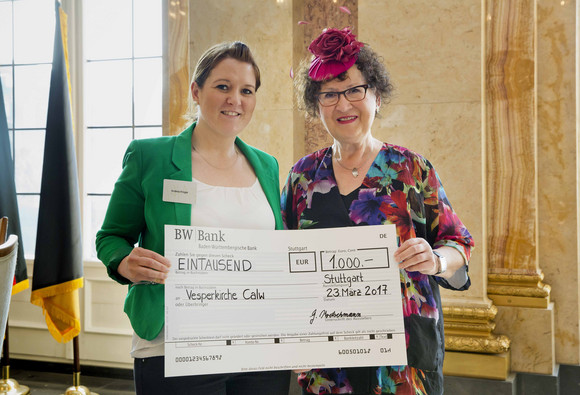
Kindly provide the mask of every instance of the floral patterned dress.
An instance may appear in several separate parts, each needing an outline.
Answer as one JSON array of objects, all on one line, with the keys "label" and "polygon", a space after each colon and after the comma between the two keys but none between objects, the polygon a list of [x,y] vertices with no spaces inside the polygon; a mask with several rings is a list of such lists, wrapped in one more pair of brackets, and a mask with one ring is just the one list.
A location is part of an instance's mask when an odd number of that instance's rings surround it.
[{"label": "floral patterned dress", "polygon": [[[400,242],[415,237],[423,237],[434,248],[448,246],[457,249],[468,263],[473,242],[471,236],[451,207],[439,178],[431,163],[420,155],[405,148],[385,143],[371,166],[360,187],[346,196],[340,194],[333,171],[331,146],[300,159],[292,168],[282,193],[281,203],[285,225],[288,229],[322,228],[387,224],[395,224]],[[402,270],[400,274],[403,310],[406,338],[408,365],[354,368],[338,368],[316,369],[300,374],[298,381],[305,392],[317,394],[351,393],[360,394],[407,394],[411,395],[440,394],[444,391],[442,370],[444,350],[443,324],[439,286],[451,289],[464,290],[469,288],[470,281],[465,270],[464,274],[466,281],[462,287],[455,288],[443,278]]]}]

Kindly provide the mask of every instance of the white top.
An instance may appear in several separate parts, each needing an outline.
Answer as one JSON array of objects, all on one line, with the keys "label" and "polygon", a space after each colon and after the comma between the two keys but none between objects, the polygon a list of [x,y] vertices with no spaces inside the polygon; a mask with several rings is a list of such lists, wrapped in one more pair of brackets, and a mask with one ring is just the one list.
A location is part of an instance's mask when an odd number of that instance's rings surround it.
[{"label": "white top", "polygon": [[[235,187],[213,186],[193,179],[196,189],[196,202],[192,205],[191,226],[200,226],[251,229],[275,229],[275,217],[257,178],[251,187]],[[164,329],[162,329],[158,336],[150,341],[145,340],[133,333],[131,356],[135,358],[144,358],[164,355]]]},{"label": "white top", "polygon": [[257,179],[251,187],[233,187],[213,186],[194,179],[196,186],[196,202],[192,207],[191,220],[191,226],[200,226],[251,229],[275,229],[275,220],[273,212]]}]

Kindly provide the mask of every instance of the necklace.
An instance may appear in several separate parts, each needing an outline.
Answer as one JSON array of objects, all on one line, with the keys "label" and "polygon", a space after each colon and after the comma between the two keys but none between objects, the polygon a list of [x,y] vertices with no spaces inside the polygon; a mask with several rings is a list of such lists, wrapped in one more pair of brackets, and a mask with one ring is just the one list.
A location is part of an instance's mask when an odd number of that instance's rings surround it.
[{"label": "necklace", "polygon": [[[355,178],[357,178],[359,174],[358,169],[357,167],[353,167],[352,169],[345,166],[339,161],[341,160],[337,158],[336,161],[341,167],[349,171],[351,171],[352,176]],[[360,168],[360,165],[359,166]]]},{"label": "necklace", "polygon": [[[365,161],[364,157],[366,153],[365,151],[363,154],[363,159],[359,165],[360,166],[352,167],[354,168],[349,168],[342,164],[341,161],[342,158],[337,158],[339,157],[333,156],[336,160],[336,161],[340,166],[346,170],[350,171],[353,177],[356,178],[359,176],[359,170],[364,164],[366,160]],[[371,153],[374,149],[374,141],[371,146]],[[338,150],[333,145],[333,150],[334,152],[338,152]]]},{"label": "necklace", "polygon": [[239,157],[239,153],[237,148],[238,147],[234,146],[235,154],[236,152],[236,157],[232,163],[232,164],[225,167],[219,167],[215,166],[208,161],[195,147],[192,142],[192,148],[203,160],[205,162],[210,166],[218,170],[226,170],[232,168],[237,162]]}]

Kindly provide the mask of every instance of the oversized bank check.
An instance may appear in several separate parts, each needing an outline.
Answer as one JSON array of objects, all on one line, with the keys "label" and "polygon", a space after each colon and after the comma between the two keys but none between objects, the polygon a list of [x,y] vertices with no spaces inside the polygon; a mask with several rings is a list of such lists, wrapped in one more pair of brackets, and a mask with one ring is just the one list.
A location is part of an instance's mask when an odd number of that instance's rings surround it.
[{"label": "oversized bank check", "polygon": [[166,225],[165,230],[165,256],[173,263],[165,287],[165,376],[173,376],[248,371],[337,367],[403,365],[407,363],[401,298],[399,270],[392,256],[397,246],[395,226],[391,225],[309,230],[272,231],[173,226]]}]

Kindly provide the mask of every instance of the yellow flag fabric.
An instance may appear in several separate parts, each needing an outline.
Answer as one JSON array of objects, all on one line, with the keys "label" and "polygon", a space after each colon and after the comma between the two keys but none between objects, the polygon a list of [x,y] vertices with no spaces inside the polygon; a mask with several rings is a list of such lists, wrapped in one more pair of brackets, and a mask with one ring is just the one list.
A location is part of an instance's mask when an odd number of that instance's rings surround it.
[{"label": "yellow flag fabric", "polygon": [[71,94],[66,47],[66,15],[56,1],[56,23],[53,60],[45,141],[44,157],[34,267],[33,269],[31,303],[42,307],[49,331],[56,340],[63,343],[70,341],[79,334],[81,328],[78,289],[83,286],[82,243],[80,216],[80,204],[71,107]]},{"label": "yellow flag fabric", "polygon": [[65,343],[71,340],[79,334],[81,329],[78,289],[83,286],[83,278],[73,281],[33,291],[31,299],[32,303],[42,307],[48,329],[52,336],[61,343]]}]

